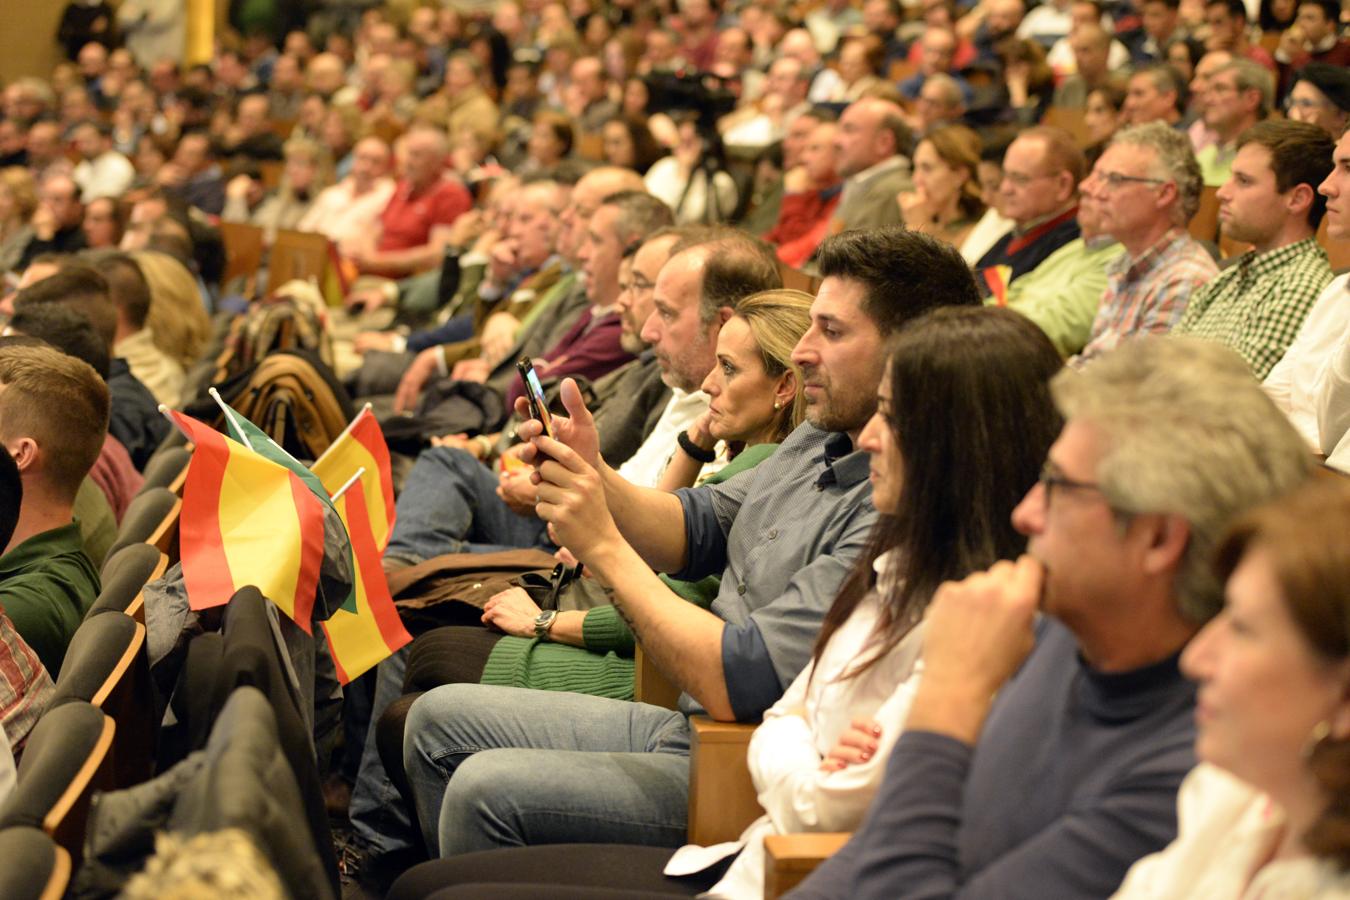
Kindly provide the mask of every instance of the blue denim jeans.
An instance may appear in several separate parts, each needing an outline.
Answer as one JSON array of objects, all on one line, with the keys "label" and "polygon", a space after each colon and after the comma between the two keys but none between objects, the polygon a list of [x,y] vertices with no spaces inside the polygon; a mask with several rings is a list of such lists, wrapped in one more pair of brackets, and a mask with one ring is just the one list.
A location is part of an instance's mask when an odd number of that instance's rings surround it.
[{"label": "blue denim jeans", "polygon": [[428,848],[444,856],[500,847],[573,842],[617,842],[676,847],[684,843],[687,819],[689,730],[684,714],[645,704],[574,694],[474,684],[456,684],[436,688],[412,705],[405,729],[405,766]]},{"label": "blue denim jeans", "polygon": [[362,731],[359,726],[353,729],[364,734],[358,774],[353,787],[349,809],[349,818],[354,830],[364,843],[377,853],[387,853],[412,847],[417,839],[416,828],[399,792],[385,772],[376,744],[376,723],[388,705],[401,696],[410,647],[405,646],[378,665],[370,717]]},{"label": "blue denim jeans", "polygon": [[517,516],[496,494],[498,476],[469,454],[457,449],[434,447],[422,451],[409,474],[397,504],[397,520],[385,552],[386,557],[409,563],[417,563],[446,553],[552,547],[547,538],[546,524],[537,518]]}]

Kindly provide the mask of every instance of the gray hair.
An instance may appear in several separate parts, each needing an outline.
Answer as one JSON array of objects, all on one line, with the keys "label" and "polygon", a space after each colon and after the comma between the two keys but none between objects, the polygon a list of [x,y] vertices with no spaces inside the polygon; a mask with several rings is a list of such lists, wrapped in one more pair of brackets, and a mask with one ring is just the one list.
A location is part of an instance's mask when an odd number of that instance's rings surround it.
[{"label": "gray hair", "polygon": [[627,245],[641,243],[644,237],[673,224],[673,214],[665,202],[644,191],[625,190],[606,195],[600,204],[616,206],[620,213],[615,226],[621,243]]},{"label": "gray hair", "polygon": [[1197,212],[1203,185],[1203,177],[1188,136],[1162,122],[1156,121],[1123,129],[1112,138],[1110,145],[1126,145],[1151,149],[1155,155],[1154,169],[1157,177],[1172,181],[1177,187],[1178,201],[1171,211],[1174,224],[1185,225]]},{"label": "gray hair", "polygon": [[1064,370],[1050,382],[1055,402],[1065,419],[1084,421],[1100,432],[1107,448],[1096,473],[1103,495],[1122,514],[1162,513],[1184,517],[1191,534],[1176,575],[1175,593],[1182,616],[1201,624],[1220,610],[1223,588],[1211,564],[1216,543],[1234,517],[1301,484],[1311,471],[1312,457],[1303,439],[1255,381],[1243,359],[1222,344],[1180,337],[1143,337],[1125,343],[1080,372]]},{"label": "gray hair", "polygon": [[1215,75],[1230,71],[1236,72],[1236,86],[1239,93],[1244,93],[1251,90],[1257,90],[1260,94],[1261,99],[1258,111],[1258,119],[1264,120],[1270,115],[1273,107],[1275,92],[1275,80],[1271,72],[1264,66],[1251,60],[1243,58],[1236,58],[1215,71]]},{"label": "gray hair", "polygon": [[964,108],[964,97],[959,84],[952,76],[944,73],[936,73],[925,79],[925,86],[931,84],[941,89],[946,105],[953,108]]}]

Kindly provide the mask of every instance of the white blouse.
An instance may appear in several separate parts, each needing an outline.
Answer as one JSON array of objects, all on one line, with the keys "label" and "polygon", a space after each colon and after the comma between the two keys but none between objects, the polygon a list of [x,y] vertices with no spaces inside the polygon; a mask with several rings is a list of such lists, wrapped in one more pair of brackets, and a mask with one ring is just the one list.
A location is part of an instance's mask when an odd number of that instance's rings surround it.
[{"label": "white blouse", "polygon": [[[706,847],[689,845],[675,852],[665,868],[666,875],[685,875],[701,871],[739,850],[740,854],[724,876],[704,897],[758,899],[763,896],[764,836],[781,833],[850,831],[858,827],[880,784],[888,757],[902,730],[920,679],[923,623],[918,624],[888,655],[856,678],[840,679],[854,666],[871,658],[881,606],[874,591],[867,596],[829,641],[817,665],[808,665],[766,715],[749,744],[748,763],[760,803],[768,813],[750,825],[737,841]],[[820,770],[821,763],[856,717],[876,718],[881,727],[877,750],[869,760],[833,773]]]},{"label": "white blouse", "polygon": [[1261,865],[1271,856],[1283,832],[1284,815],[1270,798],[1220,768],[1203,762],[1189,773],[1178,791],[1178,836],[1168,847],[1135,863],[1113,900],[1321,900],[1350,897],[1350,874],[1336,871],[1330,863],[1311,857],[1278,860]]}]

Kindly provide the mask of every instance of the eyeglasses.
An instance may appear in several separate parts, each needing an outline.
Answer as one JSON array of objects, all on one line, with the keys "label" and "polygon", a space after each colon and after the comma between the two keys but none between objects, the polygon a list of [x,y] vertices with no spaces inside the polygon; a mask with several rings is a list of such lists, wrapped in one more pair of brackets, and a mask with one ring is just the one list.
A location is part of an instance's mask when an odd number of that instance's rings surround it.
[{"label": "eyeglasses", "polygon": [[1044,490],[1044,506],[1048,510],[1053,489],[1058,488],[1069,490],[1090,490],[1102,493],[1103,489],[1099,483],[1080,481],[1065,477],[1051,461],[1047,460],[1043,465],[1038,478],[1038,482]]},{"label": "eyeglasses", "polygon": [[1313,98],[1295,98],[1291,96],[1286,98],[1283,105],[1286,111],[1290,111],[1296,108],[1305,110],[1326,108],[1328,104]]},{"label": "eyeglasses", "polygon": [[1135,183],[1158,185],[1164,184],[1167,180],[1163,179],[1126,175],[1121,173],[1109,171],[1105,172],[1097,172],[1093,171],[1089,177],[1112,191],[1118,190],[1126,184]]}]

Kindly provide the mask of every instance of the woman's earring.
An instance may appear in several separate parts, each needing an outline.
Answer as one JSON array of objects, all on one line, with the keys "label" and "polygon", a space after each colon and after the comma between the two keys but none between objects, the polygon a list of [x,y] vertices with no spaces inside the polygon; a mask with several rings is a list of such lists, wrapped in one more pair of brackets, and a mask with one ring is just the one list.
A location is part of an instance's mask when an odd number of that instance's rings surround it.
[{"label": "woman's earring", "polygon": [[1317,750],[1319,746],[1329,739],[1331,735],[1331,723],[1325,719],[1318,722],[1311,731],[1302,750],[1302,757],[1306,760],[1310,759]]},{"label": "woman's earring", "polygon": [[775,400],[773,404],[773,407],[776,411],[781,409],[782,405],[781,401]]}]

